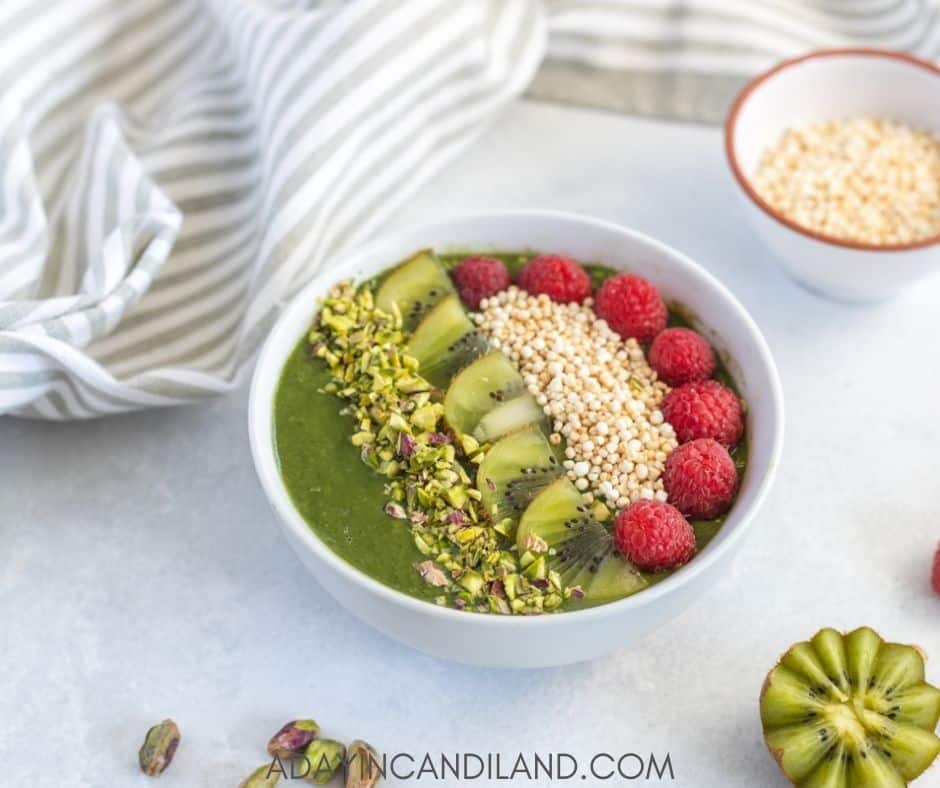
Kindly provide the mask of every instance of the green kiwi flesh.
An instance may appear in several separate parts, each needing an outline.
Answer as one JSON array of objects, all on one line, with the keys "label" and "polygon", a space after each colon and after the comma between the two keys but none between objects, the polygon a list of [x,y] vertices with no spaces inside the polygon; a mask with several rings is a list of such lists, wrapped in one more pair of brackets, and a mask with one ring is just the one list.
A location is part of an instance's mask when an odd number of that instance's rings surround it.
[{"label": "green kiwi flesh", "polygon": [[484,335],[476,327],[468,316],[456,294],[451,294],[442,299],[429,311],[408,340],[408,350],[419,362],[418,370],[420,375],[439,388],[445,388],[455,372],[468,364],[488,349],[488,343]]},{"label": "green kiwi flesh", "polygon": [[916,647],[885,642],[877,633],[866,627],[844,635],[833,629],[823,629],[812,640],[794,645],[768,675],[761,695],[760,710],[766,744],[789,779],[800,788],[886,788],[905,786],[923,773],[940,753],[940,739],[935,732],[940,716],[940,690],[926,683],[923,657]]},{"label": "green kiwi flesh", "polygon": [[492,442],[503,436],[530,425],[540,424],[545,421],[545,414],[532,395],[527,391],[521,395],[498,405],[482,417],[472,433],[474,438],[481,442]]},{"label": "green kiwi flesh", "polygon": [[538,560],[544,557],[547,561],[547,569],[558,573],[564,586],[573,588],[579,587],[590,604],[610,601],[636,593],[648,583],[634,566],[619,555],[615,549],[610,531],[594,518],[576,487],[565,477],[560,477],[536,496],[522,515],[517,529],[516,542],[521,556],[528,554]]},{"label": "green kiwi flesh", "polygon": [[544,434],[538,427],[530,426],[497,440],[486,454],[479,467],[477,475],[477,487],[482,495],[481,502],[493,523],[509,519],[514,524],[538,494],[564,473],[563,469]]},{"label": "green kiwi flesh", "polygon": [[376,292],[375,300],[376,306],[386,312],[392,313],[396,305],[401,315],[403,328],[407,331],[413,330],[429,310],[447,295],[455,291],[448,273],[431,250],[423,250],[397,266],[384,280]]},{"label": "green kiwi flesh", "polygon": [[499,405],[525,393],[526,388],[522,377],[511,360],[502,351],[494,350],[477,359],[455,375],[444,399],[445,418],[452,429],[461,434],[472,434],[484,416]]}]

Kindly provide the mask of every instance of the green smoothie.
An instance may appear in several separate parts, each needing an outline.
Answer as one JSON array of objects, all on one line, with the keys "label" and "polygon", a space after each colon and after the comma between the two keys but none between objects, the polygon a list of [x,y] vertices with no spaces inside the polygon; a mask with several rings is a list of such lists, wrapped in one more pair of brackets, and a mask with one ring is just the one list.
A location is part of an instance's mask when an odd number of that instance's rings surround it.
[{"label": "green smoothie", "polygon": [[[349,441],[356,428],[349,416],[341,413],[345,404],[337,395],[323,391],[331,376],[325,362],[312,356],[307,337],[302,338],[286,363],[276,395],[273,414],[276,452],[282,477],[295,506],[313,530],[338,556],[374,579],[411,596],[432,602],[440,597],[440,590],[424,582],[414,565],[424,558],[414,543],[408,522],[388,516],[384,510],[387,497],[382,491],[387,480],[360,460],[360,450]],[[699,552],[708,544],[722,526],[723,517],[712,521],[693,521]],[[745,439],[731,452],[742,476],[747,462],[747,445]],[[498,254],[513,273],[532,255],[520,254]],[[586,265],[596,285],[615,272],[607,267]],[[670,325],[688,325],[678,309],[670,309]],[[442,255],[444,264],[451,267],[467,255]],[[570,599],[560,609],[586,606],[590,601]],[[726,370],[720,368],[716,377],[727,385],[734,385]],[[644,575],[650,584],[661,581],[671,573]],[[373,289],[382,278],[368,283]]]}]

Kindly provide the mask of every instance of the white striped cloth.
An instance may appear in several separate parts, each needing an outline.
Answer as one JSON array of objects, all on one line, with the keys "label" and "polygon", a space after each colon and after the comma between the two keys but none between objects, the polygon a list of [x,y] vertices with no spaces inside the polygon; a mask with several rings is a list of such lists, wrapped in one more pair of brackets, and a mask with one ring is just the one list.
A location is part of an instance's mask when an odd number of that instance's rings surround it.
[{"label": "white striped cloth", "polygon": [[529,90],[536,96],[658,116],[704,122],[721,122],[735,94],[748,78],[787,57],[822,48],[868,46],[904,50],[932,60],[940,60],[940,0],[544,0],[551,27],[546,61]]},{"label": "white striped cloth", "polygon": [[860,42],[898,47],[932,57],[940,56],[938,5],[925,0],[377,0],[2,0],[0,4],[0,413],[53,419],[84,418],[146,407],[176,405],[230,390],[245,381],[257,349],[282,304],[338,251],[365,238],[528,86],[537,95],[701,120],[719,117],[733,89],[748,75],[783,56],[821,46]]}]

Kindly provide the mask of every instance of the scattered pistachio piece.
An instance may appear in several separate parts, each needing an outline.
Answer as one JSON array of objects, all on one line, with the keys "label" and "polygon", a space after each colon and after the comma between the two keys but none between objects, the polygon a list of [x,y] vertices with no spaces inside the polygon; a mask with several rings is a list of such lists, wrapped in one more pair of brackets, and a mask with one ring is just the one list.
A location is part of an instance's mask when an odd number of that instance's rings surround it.
[{"label": "scattered pistachio piece", "polygon": [[548,551],[548,544],[542,537],[537,534],[531,532],[526,535],[525,543],[525,547],[535,553],[543,553]]},{"label": "scattered pistachio piece", "polygon": [[305,777],[308,782],[319,784],[325,784],[329,782],[344,762],[346,749],[342,743],[328,739],[316,739],[309,744],[304,754],[309,766],[309,771]]},{"label": "scattered pistachio piece", "polygon": [[280,778],[280,772],[272,770],[272,764],[265,764],[257,769],[242,782],[240,783],[239,788],[273,788],[278,782]]},{"label": "scattered pistachio piece", "polygon": [[141,770],[148,776],[159,776],[170,766],[180,741],[180,732],[175,722],[170,719],[165,720],[149,729],[139,753],[139,761]]},{"label": "scattered pistachio piece", "polygon": [[384,508],[385,513],[390,517],[397,519],[408,519],[408,514],[402,505],[394,501],[388,501]]},{"label": "scattered pistachio piece", "polygon": [[469,570],[462,575],[458,583],[474,596],[480,592],[484,584],[484,579],[479,573]]},{"label": "scattered pistachio piece", "polygon": [[347,760],[345,788],[374,788],[381,779],[381,762],[377,752],[367,743],[359,739],[350,744],[347,750]]},{"label": "scattered pistachio piece", "polygon": [[319,732],[319,725],[313,720],[307,719],[305,720],[294,720],[287,723],[270,739],[267,748],[268,753],[273,757],[288,758],[299,755],[304,753],[307,747],[317,736]]},{"label": "scattered pistachio piece", "polygon": [[443,571],[432,560],[427,560],[415,565],[422,578],[430,585],[437,587],[445,587],[449,585],[450,581]]}]

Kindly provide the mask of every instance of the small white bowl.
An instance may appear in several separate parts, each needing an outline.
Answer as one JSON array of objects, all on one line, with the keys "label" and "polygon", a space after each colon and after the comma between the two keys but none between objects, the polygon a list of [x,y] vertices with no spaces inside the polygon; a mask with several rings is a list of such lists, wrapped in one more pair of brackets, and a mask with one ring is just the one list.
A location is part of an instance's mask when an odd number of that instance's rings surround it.
[{"label": "small white bowl", "polygon": [[751,224],[795,279],[814,290],[844,301],[872,301],[886,299],[940,268],[940,235],[910,244],[877,246],[835,239],[804,228],[775,210],[757,194],[750,181],[764,150],[779,139],[787,129],[827,120],[863,116],[883,117],[940,133],[940,68],[934,64],[900,52],[871,49],[843,49],[816,52],[784,62],[750,82],[738,96],[729,113],[725,127],[726,154]]},{"label": "small white bowl", "polygon": [[[391,234],[343,258],[299,292],[272,331],[261,352],[252,385],[249,409],[249,428],[253,458],[262,486],[292,547],[321,584],[346,608],[378,629],[418,649],[445,658],[486,666],[525,667],[557,665],[594,658],[631,644],[684,609],[724,573],[767,492],[778,464],[783,434],[783,401],[775,364],[757,326],[730,292],[702,268],[663,244],[616,225],[569,214],[534,212],[472,217]],[[461,612],[412,598],[370,578],[333,553],[320,539],[295,508],[282,481],[274,448],[273,403],[283,366],[315,316],[319,300],[338,280],[367,278],[427,246],[439,250],[552,251],[644,275],[658,287],[667,301],[682,304],[697,325],[715,344],[748,402],[747,423],[750,458],[738,499],[719,535],[694,560],[664,581],[629,598],[590,609],[532,617],[509,617]]]}]

